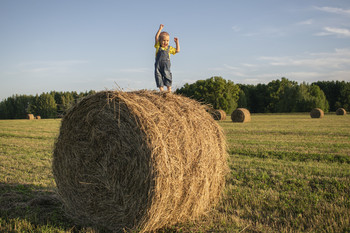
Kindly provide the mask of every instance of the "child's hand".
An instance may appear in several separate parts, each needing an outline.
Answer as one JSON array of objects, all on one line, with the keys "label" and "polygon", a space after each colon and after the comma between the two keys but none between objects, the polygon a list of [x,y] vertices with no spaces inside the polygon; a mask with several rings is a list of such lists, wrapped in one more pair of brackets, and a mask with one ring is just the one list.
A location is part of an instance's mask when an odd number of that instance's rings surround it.
[{"label": "child's hand", "polygon": [[174,39],[175,44],[176,43],[178,42],[178,38],[176,36]]},{"label": "child's hand", "polygon": [[160,23],[159,30],[161,30],[165,27],[163,26],[165,25],[161,24]]}]

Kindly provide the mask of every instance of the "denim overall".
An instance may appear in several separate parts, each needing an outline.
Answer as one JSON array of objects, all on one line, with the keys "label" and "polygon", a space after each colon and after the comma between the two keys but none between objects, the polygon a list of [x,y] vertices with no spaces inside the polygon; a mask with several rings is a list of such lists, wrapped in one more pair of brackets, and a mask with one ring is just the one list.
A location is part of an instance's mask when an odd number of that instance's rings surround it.
[{"label": "denim overall", "polygon": [[169,45],[167,50],[163,50],[160,46],[156,55],[155,68],[155,78],[157,86],[157,87],[170,86],[172,85],[172,74],[170,71],[170,65],[171,67],[169,52],[170,47]]}]

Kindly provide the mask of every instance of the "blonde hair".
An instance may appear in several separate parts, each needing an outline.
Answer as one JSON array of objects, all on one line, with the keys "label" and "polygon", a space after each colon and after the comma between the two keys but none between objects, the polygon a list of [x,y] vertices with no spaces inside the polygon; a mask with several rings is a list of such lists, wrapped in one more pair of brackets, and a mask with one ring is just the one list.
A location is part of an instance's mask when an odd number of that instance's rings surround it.
[{"label": "blonde hair", "polygon": [[164,31],[160,33],[159,36],[158,40],[160,41],[164,36],[169,36],[169,33]]}]

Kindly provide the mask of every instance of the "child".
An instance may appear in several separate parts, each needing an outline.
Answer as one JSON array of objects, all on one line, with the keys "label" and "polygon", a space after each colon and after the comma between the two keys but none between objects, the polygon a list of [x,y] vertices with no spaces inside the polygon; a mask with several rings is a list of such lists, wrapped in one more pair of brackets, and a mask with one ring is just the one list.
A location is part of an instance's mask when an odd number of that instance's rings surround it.
[{"label": "child", "polygon": [[160,91],[164,91],[163,85],[167,86],[168,92],[171,92],[172,79],[172,75],[170,69],[171,64],[170,63],[170,54],[176,55],[175,54],[180,52],[179,40],[175,36],[174,40],[176,45],[176,48],[169,46],[169,34],[166,32],[161,32],[165,25],[161,24],[156,34],[155,39],[156,56],[155,67],[155,78],[157,86]]}]

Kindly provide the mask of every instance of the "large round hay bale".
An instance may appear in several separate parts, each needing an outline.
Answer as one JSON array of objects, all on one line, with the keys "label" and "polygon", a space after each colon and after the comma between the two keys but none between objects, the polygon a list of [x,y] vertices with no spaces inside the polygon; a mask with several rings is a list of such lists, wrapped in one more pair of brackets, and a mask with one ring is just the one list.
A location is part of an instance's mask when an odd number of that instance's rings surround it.
[{"label": "large round hay bale", "polygon": [[338,108],[336,111],[336,115],[346,115],[346,110],[343,108]]},{"label": "large round hay bale", "polygon": [[251,116],[249,110],[244,108],[238,108],[232,112],[231,116],[231,120],[234,122],[241,122],[243,123],[252,121],[251,120]]},{"label": "large round hay bale", "polygon": [[212,116],[214,120],[219,120],[217,121],[224,120],[226,119],[226,112],[224,110],[218,109],[219,110],[213,109],[210,113]]},{"label": "large round hay bale", "polygon": [[104,91],[83,99],[69,110],[62,120],[59,136],[55,144],[53,159],[53,171],[59,194],[69,214],[80,224],[102,226],[116,232],[126,230],[150,231],[184,221],[193,220],[205,213],[218,202],[224,183],[224,177],[227,171],[227,159],[225,138],[219,126],[198,102],[175,94],[144,91],[134,92],[118,92]]},{"label": "large round hay bale", "polygon": [[41,117],[41,115],[40,117],[39,115],[35,117],[35,119],[39,119],[40,121]]},{"label": "large round hay bale", "polygon": [[29,120],[34,120],[35,118],[33,114],[27,114],[26,118]]},{"label": "large round hay bale", "polygon": [[311,118],[323,118],[324,114],[323,110],[319,108],[314,108],[310,113]]}]

